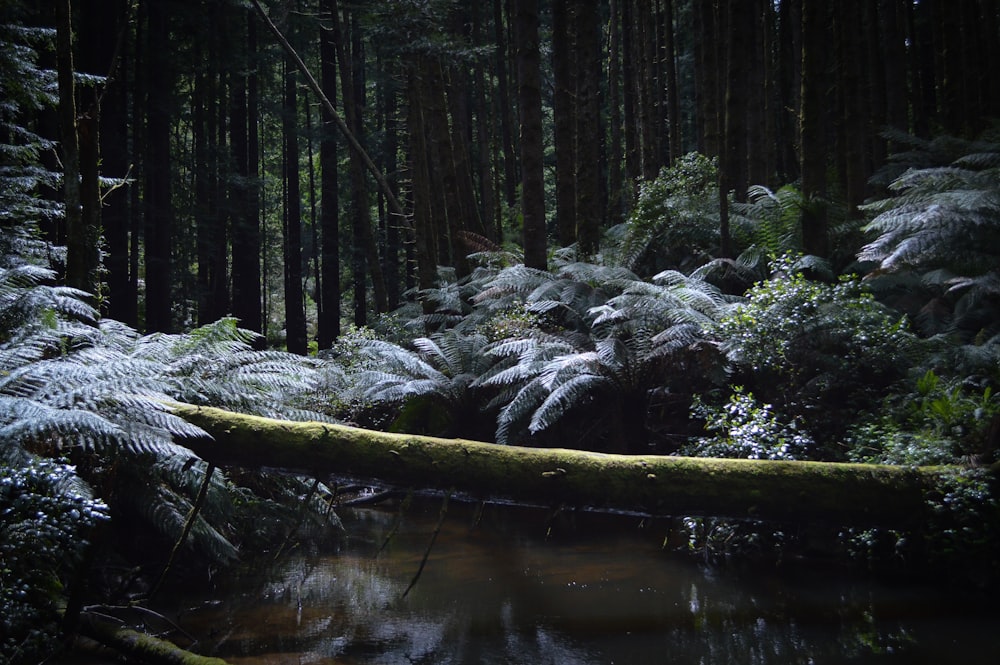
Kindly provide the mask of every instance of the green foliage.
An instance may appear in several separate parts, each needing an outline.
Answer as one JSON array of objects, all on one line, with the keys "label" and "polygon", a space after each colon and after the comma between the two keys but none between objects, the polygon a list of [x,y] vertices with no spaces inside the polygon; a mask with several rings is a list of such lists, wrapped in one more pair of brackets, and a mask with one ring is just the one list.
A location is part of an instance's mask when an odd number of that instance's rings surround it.
[{"label": "green foliage", "polygon": [[655,180],[640,184],[636,205],[626,224],[626,233],[620,249],[619,264],[641,274],[651,274],[668,268],[686,271],[708,260],[719,245],[718,219],[717,166],[715,161],[697,153],[690,153],[678,159],[673,166],[663,169]]},{"label": "green foliage", "polygon": [[916,142],[916,149],[897,157],[896,164],[911,166],[890,184],[892,196],[865,206],[867,211],[875,215],[866,230],[877,237],[862,248],[858,257],[875,265],[872,277],[913,273],[928,292],[917,302],[910,297],[907,312],[922,319],[922,327],[930,334],[941,332],[957,333],[963,341],[992,338],[1000,332],[1000,169],[1000,144],[993,136],[971,142],[943,136],[930,142]]},{"label": "green foliage", "polygon": [[390,430],[450,436],[474,437],[482,428],[478,418],[479,406],[472,383],[492,365],[492,359],[485,352],[487,338],[480,334],[466,334],[452,329],[435,335],[414,339],[412,350],[378,339],[362,340],[358,346],[359,359],[353,361],[359,369],[349,377],[356,391],[362,395],[368,410],[367,419],[373,418],[372,411],[377,413],[389,408]]},{"label": "green foliage", "polygon": [[[79,476],[99,488],[118,514],[130,516],[171,542],[178,537],[204,475],[204,465],[187,449],[175,444],[174,437],[203,436],[204,432],[170,413],[163,400],[173,399],[271,416],[318,419],[326,416],[312,409],[318,362],[285,353],[254,350],[255,334],[239,329],[234,320],[224,319],[186,334],[142,336],[120,322],[97,319],[97,313],[83,301],[87,294],[48,284],[52,272],[27,264],[0,269],[0,460],[13,465],[27,464],[35,454],[52,457],[68,456],[77,461]],[[235,558],[232,506],[235,488],[218,473],[193,529],[188,547],[210,561],[225,562]]]},{"label": "green foliage", "polygon": [[698,398],[692,407],[692,415],[705,421],[705,430],[716,433],[709,437],[702,437],[682,448],[680,454],[703,457],[785,460],[807,459],[813,442],[810,436],[800,429],[798,421],[794,419],[787,423],[779,421],[770,404],[759,404],[751,393],[747,393],[737,386],[726,404],[721,407],[711,407]]},{"label": "green foliage", "polygon": [[13,256],[19,256],[21,261],[30,258],[36,260],[49,258],[49,249],[35,240],[34,231],[39,223],[62,216],[62,204],[36,195],[41,187],[56,188],[61,175],[43,168],[41,155],[54,149],[54,143],[42,137],[23,123],[28,114],[55,105],[55,72],[38,66],[39,52],[47,47],[54,38],[54,30],[17,25],[19,3],[6,2],[0,9],[0,232],[0,266]]},{"label": "green foliage", "polygon": [[736,368],[738,377],[759,398],[774,405],[776,412],[785,418],[801,418],[803,424],[818,441],[832,441],[845,430],[845,419],[864,413],[871,403],[880,399],[885,389],[903,377],[911,363],[912,338],[905,323],[863,291],[858,283],[846,281],[833,285],[808,281],[800,274],[792,273],[756,285],[748,294],[747,301],[722,320],[716,330],[723,347]]},{"label": "green foliage", "polygon": [[928,527],[929,557],[932,562],[946,565],[956,577],[960,576],[984,586],[995,583],[1000,572],[1000,502],[995,493],[995,476],[986,469],[965,469],[951,472],[943,483],[928,498],[932,517]]},{"label": "green foliage", "polygon": [[0,464],[0,651],[7,663],[40,662],[52,651],[57,639],[59,620],[59,601],[62,590],[75,572],[94,526],[108,517],[106,504],[92,497],[70,466],[52,461],[32,459],[16,467]]},{"label": "green foliage", "polygon": [[945,380],[930,370],[917,379],[912,393],[896,396],[889,402],[882,418],[873,423],[866,423],[855,428],[848,440],[851,459],[858,461],[894,464],[952,464],[960,462],[990,463],[997,460],[996,442],[990,439],[1000,418],[1000,401],[989,385],[982,389],[954,379]]}]

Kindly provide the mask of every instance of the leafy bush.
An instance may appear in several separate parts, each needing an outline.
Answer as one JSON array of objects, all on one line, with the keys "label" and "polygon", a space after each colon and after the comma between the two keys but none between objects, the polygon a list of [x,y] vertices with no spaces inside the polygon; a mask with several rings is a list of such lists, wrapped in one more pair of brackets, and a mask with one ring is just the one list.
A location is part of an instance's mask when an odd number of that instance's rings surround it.
[{"label": "leafy bush", "polygon": [[708,457],[782,460],[805,459],[813,442],[810,436],[799,428],[798,420],[784,423],[773,413],[771,404],[761,404],[751,395],[738,386],[722,408],[714,408],[697,399],[693,407],[693,415],[705,420],[705,429],[716,434],[709,437],[702,437],[681,449],[681,454],[692,456]]},{"label": "leafy bush", "polygon": [[[996,455],[995,442],[990,440],[991,432],[1000,418],[1000,401],[990,387],[978,388],[956,380],[944,380],[929,370],[916,381],[914,392],[889,400],[887,412],[880,421],[855,427],[848,439],[850,458],[857,461],[881,463],[927,465],[963,462],[992,463]],[[892,401],[900,404],[893,409]]]},{"label": "leafy bush", "polygon": [[716,330],[725,351],[736,369],[736,382],[743,384],[761,400],[774,405],[775,412],[784,418],[799,418],[817,441],[833,441],[842,434],[848,422],[869,409],[872,402],[879,402],[886,388],[902,378],[910,365],[913,340],[905,322],[864,292],[858,282],[844,281],[833,285],[808,281],[801,274],[785,273],[779,261],[778,277],[751,288],[745,303],[723,318]]},{"label": "leafy bush", "polygon": [[626,224],[626,232],[621,249],[620,263],[632,270],[645,275],[672,268],[686,271],[708,260],[719,244],[717,165],[714,160],[697,153],[689,153],[677,160],[673,166],[663,169],[655,179],[641,184],[636,205]]},{"label": "leafy bush", "polygon": [[73,574],[87,545],[87,538],[92,528],[107,517],[107,508],[104,503],[91,497],[71,466],[52,461],[34,459],[18,468],[0,464],[0,650],[9,662],[39,662],[54,645],[59,621],[58,602],[63,588]]}]

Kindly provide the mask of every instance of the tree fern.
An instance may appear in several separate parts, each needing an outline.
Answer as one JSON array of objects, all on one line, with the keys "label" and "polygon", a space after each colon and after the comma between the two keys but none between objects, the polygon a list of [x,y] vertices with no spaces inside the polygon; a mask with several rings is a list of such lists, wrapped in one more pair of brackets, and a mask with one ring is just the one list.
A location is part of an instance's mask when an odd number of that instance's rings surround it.
[{"label": "tree fern", "polygon": [[942,138],[918,144],[918,149],[896,159],[896,163],[905,163],[904,159],[915,165],[898,176],[889,187],[891,196],[864,207],[874,217],[865,229],[876,237],[862,248],[858,258],[875,266],[870,275],[875,289],[879,289],[878,281],[886,274],[914,272],[925,286],[937,284],[917,307],[909,307],[907,312],[916,318],[931,302],[946,306],[949,311],[948,327],[930,331],[955,331],[967,341],[977,336],[989,338],[1000,332],[995,314],[1000,307],[1000,194],[1000,143],[991,140],[965,141],[953,138]]},{"label": "tree fern", "polygon": [[356,387],[375,409],[389,408],[393,414],[392,429],[408,431],[416,430],[451,436],[469,436],[481,430],[478,420],[479,406],[473,385],[477,378],[490,366],[491,358],[483,352],[488,342],[483,335],[448,330],[434,335],[413,340],[411,350],[377,339],[364,342],[359,351],[366,359],[360,363],[360,370],[352,377]]}]

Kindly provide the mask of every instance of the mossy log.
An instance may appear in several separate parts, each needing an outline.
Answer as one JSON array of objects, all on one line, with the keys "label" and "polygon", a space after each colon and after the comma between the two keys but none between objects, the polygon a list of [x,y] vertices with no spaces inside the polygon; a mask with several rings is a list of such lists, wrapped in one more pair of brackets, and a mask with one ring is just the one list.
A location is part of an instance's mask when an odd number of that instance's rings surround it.
[{"label": "mossy log", "polygon": [[130,662],[147,663],[151,665],[227,665],[226,661],[219,658],[204,656],[182,649],[170,642],[129,628],[91,617],[82,617],[79,628],[80,634],[90,638],[120,653]]},{"label": "mossy log", "polygon": [[908,467],[862,464],[695,458],[670,456],[605,454],[578,450],[505,446],[474,441],[382,432],[314,422],[290,422],[232,413],[220,409],[174,404],[173,412],[208,432],[213,438],[179,442],[206,460],[222,465],[283,468],[312,474],[371,479],[413,489],[436,489],[484,499],[507,499],[522,503],[663,515],[698,515],[786,521],[823,521],[846,525],[905,525],[919,522],[927,515],[927,493],[950,467]]}]

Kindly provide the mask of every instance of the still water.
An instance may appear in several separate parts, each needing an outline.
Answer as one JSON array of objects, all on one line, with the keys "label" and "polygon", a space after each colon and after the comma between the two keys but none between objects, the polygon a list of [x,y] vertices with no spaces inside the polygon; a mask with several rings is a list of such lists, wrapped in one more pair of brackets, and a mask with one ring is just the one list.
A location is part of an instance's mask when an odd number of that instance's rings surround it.
[{"label": "still water", "polygon": [[535,664],[746,663],[750,664],[905,663],[994,665],[1000,661],[1000,614],[995,603],[989,611],[941,588],[880,584],[868,579],[821,572],[711,566],[662,550],[663,531],[634,517],[578,515],[553,520],[542,510],[489,506],[479,515],[477,507],[451,502],[423,572],[408,596],[403,595],[419,568],[438,521],[440,502],[420,501],[409,510],[388,545],[379,550],[398,518],[393,509],[370,508],[341,511],[349,537],[336,555],[285,554],[277,563],[231,573],[198,592],[186,591],[170,600],[180,625],[199,640],[196,649],[242,665],[346,663],[411,664]]}]

